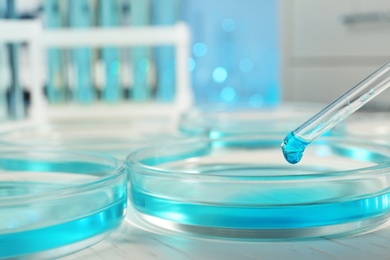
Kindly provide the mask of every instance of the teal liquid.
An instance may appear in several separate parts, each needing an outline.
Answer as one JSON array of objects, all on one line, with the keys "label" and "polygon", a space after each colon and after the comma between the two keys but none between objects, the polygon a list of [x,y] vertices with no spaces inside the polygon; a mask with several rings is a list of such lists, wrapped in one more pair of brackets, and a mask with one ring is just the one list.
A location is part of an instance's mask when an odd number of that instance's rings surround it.
[{"label": "teal liquid", "polygon": [[286,161],[292,164],[294,164],[298,163],[301,159],[303,155],[305,148],[311,143],[295,135],[294,132],[290,132],[285,138],[281,146],[284,157]]},{"label": "teal liquid", "polygon": [[390,192],[371,197],[337,202],[321,203],[308,203],[296,206],[292,205],[258,206],[263,204],[255,194],[253,200],[257,202],[256,205],[235,206],[231,204],[227,201],[218,205],[190,203],[183,201],[171,200],[150,195],[133,188],[132,191],[132,200],[136,209],[142,213],[162,219],[182,224],[207,227],[239,229],[295,229],[326,226],[358,221],[390,213]]},{"label": "teal liquid", "polygon": [[[101,234],[113,229],[119,225],[124,217],[126,206],[126,197],[121,198],[123,199],[118,200],[104,208],[98,211],[92,212],[88,216],[83,215],[78,218],[71,221],[50,226],[33,228],[24,231],[9,233],[4,232],[0,233],[0,258],[8,258],[32,254],[72,244]],[[92,201],[95,198],[91,197]]]},{"label": "teal liquid", "polygon": [[[74,70],[74,88],[73,99],[77,102],[85,104],[89,104],[96,100],[96,95],[94,87],[92,80],[92,66],[93,52],[91,48],[83,47],[77,47],[72,50],[72,55]],[[69,11],[69,23],[70,27],[75,28],[86,28],[91,27],[94,18],[93,15],[91,3],[87,0],[71,0],[68,5]]]},{"label": "teal liquid", "polygon": [[[0,259],[24,257],[63,247],[61,253],[71,253],[72,245],[82,241],[87,246],[96,241],[105,233],[120,225],[125,215],[127,203],[127,184],[125,176],[110,181],[106,181],[104,186],[97,185],[95,189],[88,189],[89,183],[97,181],[115,169],[109,165],[99,164],[92,162],[76,161],[72,162],[65,152],[61,160],[46,161],[41,159],[37,153],[35,160],[30,158],[22,159],[22,155],[10,153],[9,158],[2,158],[0,162],[1,166],[0,197]],[[69,191],[78,186],[76,194]],[[26,201],[20,199],[25,197],[30,198]],[[91,239],[92,242],[84,241]]]}]

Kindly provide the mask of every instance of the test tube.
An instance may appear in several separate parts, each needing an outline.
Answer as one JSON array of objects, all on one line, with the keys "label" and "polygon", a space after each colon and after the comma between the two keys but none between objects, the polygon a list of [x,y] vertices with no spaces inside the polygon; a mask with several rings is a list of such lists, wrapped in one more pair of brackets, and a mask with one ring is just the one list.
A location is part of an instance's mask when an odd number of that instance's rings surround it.
[{"label": "test tube", "polygon": [[[65,74],[64,63],[64,54],[62,50],[57,48],[50,48],[47,52],[47,60],[48,78],[47,93],[49,102],[54,103],[64,102],[66,98]],[[44,0],[44,10],[45,28],[59,28],[63,26],[63,19],[60,7],[60,0]]]},{"label": "test tube", "polygon": [[[73,96],[76,101],[82,103],[91,103],[96,99],[96,95],[94,87],[92,82],[92,49],[86,46],[84,47],[78,47],[72,50],[72,56],[74,73],[73,75],[74,79],[72,82],[74,83],[73,90]],[[88,0],[73,0],[69,2],[69,20],[70,26],[78,29],[91,27],[92,23],[92,3]]]},{"label": "test tube", "polygon": [[310,144],[315,139],[339,123],[389,87],[390,85],[390,61],[382,66],[366,78],[338,98],[322,110],[286,136],[282,144],[282,150],[285,158],[288,162],[293,164],[298,163],[301,159],[306,146]]},{"label": "test tube", "polygon": [[[108,102],[112,103],[117,102],[122,98],[122,92],[119,80],[120,62],[120,50],[115,47],[104,47],[102,50],[102,58],[104,66],[104,71],[105,79],[103,91],[103,99]],[[100,25],[103,27],[113,27],[119,25],[120,1],[116,0],[99,0],[99,9]]]},{"label": "test tube", "polygon": [[[133,76],[132,97],[134,101],[144,101],[150,98],[151,94],[151,88],[149,80],[149,75],[151,64],[150,56],[149,53],[150,49],[146,47],[140,46],[131,48],[131,59],[133,70]],[[150,0],[130,0],[130,7],[131,13],[130,18],[132,26],[145,26],[149,24],[150,18]]]},{"label": "test tube", "polygon": [[[156,95],[157,100],[164,102],[170,102],[173,100],[175,92],[175,77],[174,46],[157,46],[154,53],[155,54],[156,72],[157,84]],[[178,20],[179,14],[179,0],[167,0],[163,1],[159,0],[152,0],[152,23],[155,25],[172,25]]]},{"label": "test tube", "polygon": [[[24,95],[23,90],[20,84],[19,73],[20,68],[19,67],[19,61],[20,47],[21,47],[19,43],[7,43],[8,56],[10,69],[10,73],[11,85],[9,93],[9,110],[11,118],[16,119],[23,119],[25,116],[25,112]],[[14,0],[7,0],[6,14],[6,18],[11,19],[16,19],[17,15]]]},{"label": "test tube", "polygon": [[[3,121],[7,119],[8,115],[8,110],[7,112],[8,107],[7,98],[7,88],[10,84],[10,73],[8,63],[8,57],[7,48],[5,44],[1,43],[0,46],[0,121]],[[6,16],[6,2],[5,0],[1,0],[0,3],[0,18],[4,19]]]}]

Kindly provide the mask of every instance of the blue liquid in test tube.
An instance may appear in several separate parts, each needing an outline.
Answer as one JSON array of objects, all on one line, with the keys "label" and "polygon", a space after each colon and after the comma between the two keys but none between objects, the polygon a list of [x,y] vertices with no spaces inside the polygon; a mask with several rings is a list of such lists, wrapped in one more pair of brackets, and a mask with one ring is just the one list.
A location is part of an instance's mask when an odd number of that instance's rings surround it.
[{"label": "blue liquid in test tube", "polygon": [[[103,99],[108,102],[118,102],[122,97],[120,82],[120,49],[113,47],[106,47],[102,49],[102,58],[104,65],[105,75],[105,79],[103,91]],[[100,0],[99,5],[100,25],[103,27],[113,27],[119,25],[120,1],[114,0]]]},{"label": "blue liquid in test tube", "polygon": [[[140,46],[138,47],[133,47],[131,50],[131,61],[133,69],[133,75],[132,98],[136,101],[144,101],[150,98],[151,92],[151,88],[148,76],[150,70],[150,66],[149,48]],[[130,3],[130,18],[132,26],[144,26],[149,24],[150,20],[150,0],[131,0]]]},{"label": "blue liquid in test tube", "polygon": [[[66,98],[65,74],[64,63],[64,54],[62,50],[57,48],[50,48],[47,52],[47,62],[48,78],[47,93],[49,102],[54,103],[64,102]],[[60,0],[44,0],[44,17],[45,27],[50,29],[53,28],[59,28],[63,26],[63,19],[60,7]]]},{"label": "blue liquid in test tube", "polygon": [[[8,58],[7,49],[5,44],[0,44],[0,121],[6,120],[8,116],[7,105],[8,105],[6,92],[9,85],[9,75]],[[5,1],[0,1],[0,18],[4,19],[6,15],[6,5]]]},{"label": "blue liquid in test tube", "polygon": [[[19,79],[19,62],[20,44],[16,43],[8,43],[7,46],[9,66],[10,66],[10,75],[11,83],[9,99],[9,109],[10,115],[12,119],[21,119],[25,117],[25,108],[23,91]],[[14,1],[12,0],[7,0],[7,5],[6,18],[13,19],[17,18]]]},{"label": "blue liquid in test tube", "polygon": [[[160,46],[155,49],[156,74],[157,82],[157,89],[156,96],[157,100],[165,102],[169,102],[173,100],[175,91],[175,63],[174,50],[173,46]],[[152,22],[154,25],[173,26],[178,19],[179,7],[179,0],[167,0],[163,1],[159,0],[152,0]]]},{"label": "blue liquid in test tube", "polygon": [[[73,97],[76,102],[85,103],[89,103],[93,102],[96,98],[95,90],[93,86],[92,75],[92,52],[91,48],[87,47],[79,47],[72,50],[73,65],[74,71],[74,76]],[[91,26],[92,22],[92,15],[91,4],[89,0],[69,0],[69,22],[71,27],[78,29],[87,28]]]},{"label": "blue liquid in test tube", "polygon": [[2,121],[8,118],[7,104],[7,96],[6,92],[10,82],[9,81],[10,77],[9,76],[8,57],[7,50],[5,45],[1,44],[0,47],[0,121]]}]

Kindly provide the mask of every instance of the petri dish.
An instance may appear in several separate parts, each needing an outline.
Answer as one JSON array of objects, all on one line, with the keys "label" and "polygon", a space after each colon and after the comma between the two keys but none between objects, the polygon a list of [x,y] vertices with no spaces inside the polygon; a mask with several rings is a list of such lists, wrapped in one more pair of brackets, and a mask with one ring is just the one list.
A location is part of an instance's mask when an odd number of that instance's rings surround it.
[{"label": "petri dish", "polygon": [[22,258],[35,259],[51,259],[66,255],[85,248],[101,240],[113,230],[120,226],[125,216],[127,205],[127,170],[125,164],[113,158],[91,153],[51,150],[47,149],[37,150],[14,149],[0,150],[0,259],[18,259]]},{"label": "petri dish", "polygon": [[217,139],[201,137],[192,138],[163,145],[139,149],[128,156],[127,161],[131,175],[131,202],[138,216],[148,225],[185,234],[194,234],[209,237],[219,237],[241,239],[256,239],[275,240],[341,236],[366,232],[388,221],[390,210],[390,151],[387,147],[354,139],[331,137],[323,137],[310,144],[302,161],[296,165],[289,165],[284,159],[279,145],[284,136],[274,135],[236,135]]},{"label": "petri dish", "polygon": [[6,131],[0,132],[0,143],[7,145],[14,145],[34,148],[42,146],[48,146],[57,149],[65,149],[96,152],[113,156],[119,159],[124,160],[129,153],[137,148],[158,142],[180,138],[181,134],[177,132],[173,124],[163,118],[143,118],[91,118],[59,120],[54,120],[44,123],[33,123],[27,126],[19,127]]},{"label": "petri dish", "polygon": [[241,134],[286,134],[290,132],[313,115],[323,107],[319,104],[311,103],[284,103],[277,106],[256,108],[250,107],[225,107],[220,105],[197,107],[182,114],[179,121],[179,128],[181,132],[192,136],[207,135],[213,138]]},{"label": "petri dish", "polygon": [[388,145],[390,144],[390,114],[387,112],[358,112],[347,119],[345,123],[341,127],[337,127],[333,130],[331,130],[332,135],[339,136],[349,136],[372,142]]}]

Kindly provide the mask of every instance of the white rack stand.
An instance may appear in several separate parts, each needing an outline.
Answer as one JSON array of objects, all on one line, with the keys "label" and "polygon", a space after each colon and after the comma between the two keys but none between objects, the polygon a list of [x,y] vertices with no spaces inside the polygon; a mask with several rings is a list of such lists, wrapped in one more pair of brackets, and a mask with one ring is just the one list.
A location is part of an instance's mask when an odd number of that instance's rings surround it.
[{"label": "white rack stand", "polygon": [[[181,22],[173,26],[120,27],[116,28],[61,29],[46,30],[42,28],[42,23],[38,21],[0,20],[0,42],[14,43],[19,42],[27,43],[29,50],[30,71],[32,76],[30,82],[31,99],[30,118],[42,120],[65,117],[98,117],[115,115],[116,116],[146,116],[171,115],[178,114],[192,105],[192,98],[190,86],[188,65],[189,51],[189,31],[186,25]],[[70,103],[62,105],[52,105],[47,102],[42,89],[39,66],[43,64],[41,59],[47,48],[101,47],[110,46],[121,47],[144,46],[160,46],[163,45],[172,45],[175,49],[176,71],[176,88],[174,101],[170,103],[161,103],[154,101],[136,103],[130,100],[115,104],[108,104],[101,102],[89,105]]]}]

